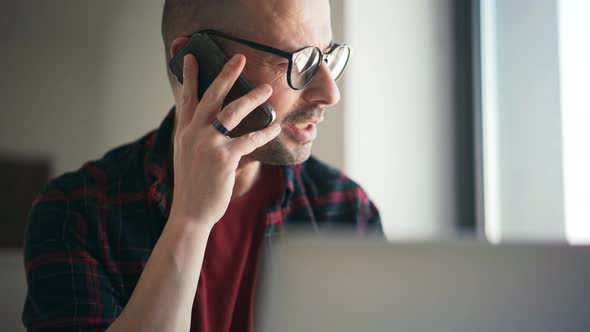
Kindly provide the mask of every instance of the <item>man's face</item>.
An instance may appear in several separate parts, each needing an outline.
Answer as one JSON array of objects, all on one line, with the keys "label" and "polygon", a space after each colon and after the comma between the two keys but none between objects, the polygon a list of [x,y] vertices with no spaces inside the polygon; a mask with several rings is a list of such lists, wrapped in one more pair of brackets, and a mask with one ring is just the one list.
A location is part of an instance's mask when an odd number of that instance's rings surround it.
[{"label": "man's face", "polygon": [[[317,75],[307,87],[298,91],[291,89],[287,82],[287,72],[288,60],[232,42],[218,39],[225,51],[231,54],[240,53],[246,56],[247,62],[244,74],[247,80],[255,86],[264,83],[270,84],[274,92],[268,101],[274,108],[277,116],[276,121],[281,124],[282,132],[271,142],[255,151],[247,157],[269,164],[283,165],[301,163],[310,157],[312,143],[316,135],[316,124],[324,119],[325,107],[338,103],[340,96],[339,91],[327,68],[326,64],[322,63]],[[254,41],[290,52],[312,45],[326,51],[332,39],[329,6],[328,0],[248,0],[242,11],[244,16],[239,20],[245,28],[234,34],[238,37]]]}]

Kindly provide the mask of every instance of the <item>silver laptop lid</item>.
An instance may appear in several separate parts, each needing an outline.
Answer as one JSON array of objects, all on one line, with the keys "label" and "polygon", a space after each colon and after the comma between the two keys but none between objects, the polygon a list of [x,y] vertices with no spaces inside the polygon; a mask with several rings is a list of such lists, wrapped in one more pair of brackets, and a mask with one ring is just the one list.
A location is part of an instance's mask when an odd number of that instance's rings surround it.
[{"label": "silver laptop lid", "polygon": [[426,331],[449,332],[476,331],[590,331],[590,248],[555,245],[507,245],[495,246],[474,243],[404,244],[390,244],[376,241],[295,238],[291,240],[282,240],[275,245],[272,256],[266,263],[266,271],[259,284],[256,331]]}]

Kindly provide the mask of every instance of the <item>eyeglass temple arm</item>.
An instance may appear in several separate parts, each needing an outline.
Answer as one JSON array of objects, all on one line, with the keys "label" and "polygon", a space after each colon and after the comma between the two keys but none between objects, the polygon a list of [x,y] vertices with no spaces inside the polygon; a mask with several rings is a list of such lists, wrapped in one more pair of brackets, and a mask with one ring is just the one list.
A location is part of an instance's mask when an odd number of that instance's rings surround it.
[{"label": "eyeglass temple arm", "polygon": [[246,45],[252,48],[271,53],[284,58],[291,60],[292,58],[292,54],[281,50],[264,45],[253,42],[228,35],[224,33],[213,30],[206,30],[199,32],[202,33],[209,34],[224,38],[230,40]]}]

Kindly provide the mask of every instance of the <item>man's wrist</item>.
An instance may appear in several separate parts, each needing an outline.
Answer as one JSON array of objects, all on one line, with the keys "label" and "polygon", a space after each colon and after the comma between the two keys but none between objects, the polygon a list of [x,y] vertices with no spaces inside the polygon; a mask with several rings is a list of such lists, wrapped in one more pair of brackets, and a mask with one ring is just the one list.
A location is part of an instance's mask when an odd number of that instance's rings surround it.
[{"label": "man's wrist", "polygon": [[171,212],[171,213],[167,221],[167,225],[180,230],[184,233],[189,232],[195,232],[204,233],[202,232],[210,233],[215,223],[204,218],[187,217],[175,214]]},{"label": "man's wrist", "polygon": [[181,228],[187,231],[200,231],[198,232],[206,231],[210,231],[213,227],[215,223],[205,220],[202,218],[200,219],[175,215],[171,214],[168,219],[167,224],[171,224],[176,228]]}]

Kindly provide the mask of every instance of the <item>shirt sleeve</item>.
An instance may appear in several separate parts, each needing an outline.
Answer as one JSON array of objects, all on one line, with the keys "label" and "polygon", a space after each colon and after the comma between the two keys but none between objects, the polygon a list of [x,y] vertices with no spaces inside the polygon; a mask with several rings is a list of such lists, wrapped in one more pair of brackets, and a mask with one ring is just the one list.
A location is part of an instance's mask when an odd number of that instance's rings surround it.
[{"label": "shirt sleeve", "polygon": [[379,213],[379,211],[373,202],[369,201],[369,204],[365,207],[368,211],[367,228],[367,233],[370,234],[380,236],[384,236],[383,230],[383,226],[381,223],[381,216]]},{"label": "shirt sleeve", "polygon": [[381,220],[380,214],[377,208],[373,202],[367,198],[367,197],[363,190],[363,195],[361,195],[361,203],[359,221],[360,219],[359,227],[359,231],[364,234],[373,236],[382,237],[384,236]]},{"label": "shirt sleeve", "polygon": [[84,232],[87,227],[86,221],[81,214],[71,209],[69,201],[64,193],[58,190],[52,190],[40,195],[34,203],[29,216],[29,221],[25,234],[25,262],[26,279],[28,288],[22,318],[24,324],[28,331],[104,331],[121,312],[122,308],[118,300],[109,277],[99,259],[89,248],[93,248]]}]

